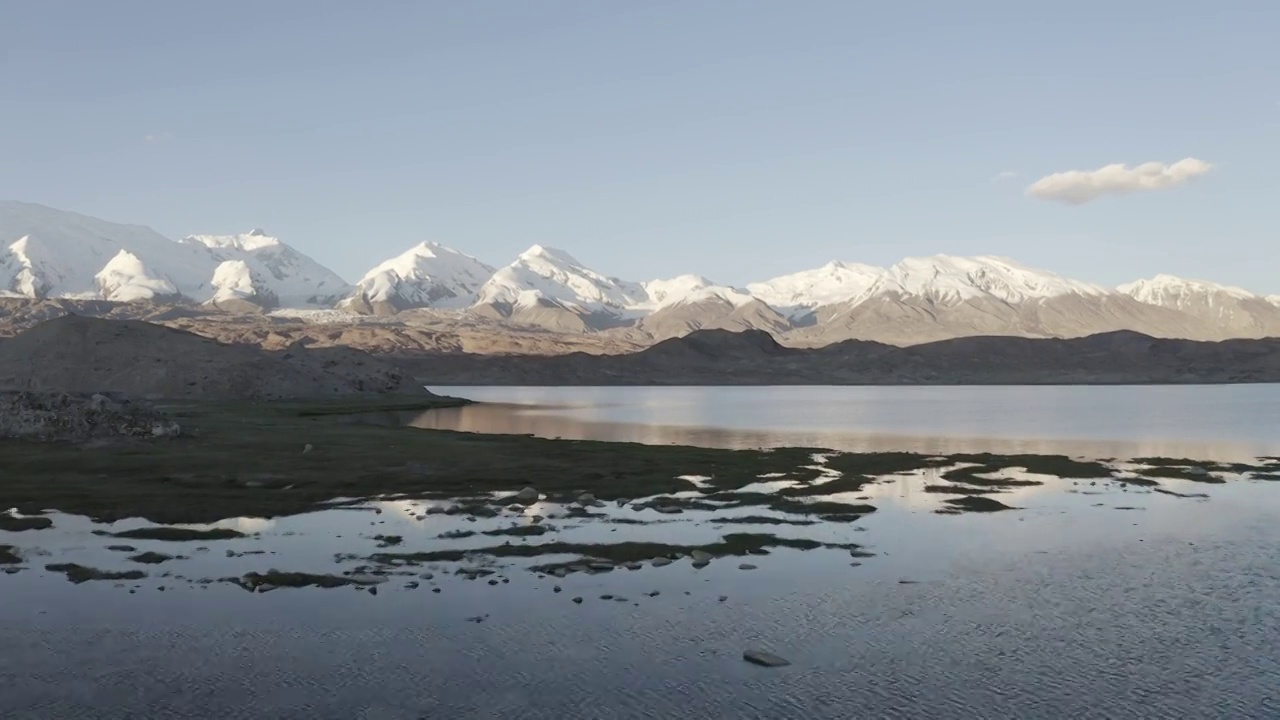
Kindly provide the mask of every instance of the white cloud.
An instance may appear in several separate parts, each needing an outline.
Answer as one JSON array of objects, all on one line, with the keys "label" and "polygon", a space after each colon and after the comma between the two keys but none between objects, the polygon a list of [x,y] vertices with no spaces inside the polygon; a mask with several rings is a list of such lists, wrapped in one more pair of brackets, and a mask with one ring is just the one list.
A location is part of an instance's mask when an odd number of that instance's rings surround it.
[{"label": "white cloud", "polygon": [[1195,158],[1186,158],[1170,165],[1159,162],[1148,162],[1132,167],[1121,164],[1111,164],[1092,171],[1075,170],[1051,174],[1041,178],[1027,188],[1027,194],[1040,199],[1078,205],[1086,203],[1104,195],[1120,195],[1138,191],[1158,190],[1178,186],[1211,170],[1213,165]]},{"label": "white cloud", "polygon": [[990,179],[994,182],[1003,181],[1013,179],[1019,176],[1018,171],[1009,170],[998,173]]},{"label": "white cloud", "polygon": [[173,139],[173,134],[168,131],[163,131],[161,132],[148,134],[144,136],[143,141],[149,144],[159,144],[168,142]]}]

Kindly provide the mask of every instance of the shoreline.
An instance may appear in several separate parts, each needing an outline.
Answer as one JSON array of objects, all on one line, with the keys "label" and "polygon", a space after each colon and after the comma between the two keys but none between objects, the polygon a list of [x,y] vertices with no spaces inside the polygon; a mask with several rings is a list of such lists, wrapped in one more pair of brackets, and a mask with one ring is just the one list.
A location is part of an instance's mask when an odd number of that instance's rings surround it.
[{"label": "shoreline", "polygon": [[[184,401],[161,406],[184,428],[181,437],[76,443],[3,440],[0,449],[11,460],[0,482],[0,506],[31,515],[56,510],[108,521],[137,516],[158,523],[205,523],[235,517],[277,517],[325,509],[342,497],[348,503],[390,496],[413,499],[479,499],[474,505],[501,506],[501,497],[533,485],[552,500],[566,501],[588,492],[605,501],[709,491],[684,477],[710,477],[710,493],[733,493],[759,482],[762,476],[781,476],[811,483],[828,469],[844,478],[839,484],[854,492],[883,474],[939,470],[973,463],[997,475],[1017,468],[1032,474],[1090,479],[1113,478],[1127,475],[1096,461],[1051,454],[950,453],[945,455],[900,451],[844,452],[816,446],[737,449],[590,440],[549,439],[523,434],[488,434],[407,427],[404,414],[476,405],[464,398],[434,398],[415,401],[398,399],[381,402],[208,403]],[[1153,466],[1135,474],[1157,483],[1160,477],[1196,479],[1189,471],[1277,474],[1276,462],[1260,456],[1252,462],[1206,462],[1201,458],[1146,458]],[[815,469],[814,457],[825,457],[823,468]]]}]

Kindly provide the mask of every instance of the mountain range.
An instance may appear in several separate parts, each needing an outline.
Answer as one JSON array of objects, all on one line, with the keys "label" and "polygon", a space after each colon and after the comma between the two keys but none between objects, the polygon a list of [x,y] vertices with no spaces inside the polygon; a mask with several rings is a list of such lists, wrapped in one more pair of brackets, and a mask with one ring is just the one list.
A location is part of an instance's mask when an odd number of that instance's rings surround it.
[{"label": "mountain range", "polygon": [[354,285],[261,229],[238,235],[193,235],[175,242],[144,226],[123,225],[29,203],[0,202],[0,298],[56,298],[196,305],[222,313],[259,313],[282,309],[330,310],[329,315],[391,317],[409,310],[424,309],[561,333],[609,333],[633,343],[647,344],[699,330],[764,330],[793,346],[821,346],[853,339],[908,345],[966,336],[1077,337],[1124,330],[1160,337],[1204,340],[1280,336],[1280,295],[1264,296],[1226,285],[1162,275],[1111,288],[1071,279],[994,256],[909,258],[887,268],[842,261],[736,288],[694,274],[644,282],[627,281],[592,270],[562,250],[536,245],[500,269],[437,243],[423,243],[369,270]]}]

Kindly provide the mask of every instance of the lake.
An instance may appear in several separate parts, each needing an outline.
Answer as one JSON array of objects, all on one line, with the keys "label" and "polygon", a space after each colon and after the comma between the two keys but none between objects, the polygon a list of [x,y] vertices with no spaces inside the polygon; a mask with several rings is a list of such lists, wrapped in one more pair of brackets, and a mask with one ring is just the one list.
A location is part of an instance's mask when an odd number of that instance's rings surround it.
[{"label": "lake", "polygon": [[912,450],[922,452],[1006,452],[1065,453],[1097,457],[1157,455],[1221,460],[1280,453],[1280,385],[1218,385],[1202,386],[771,387],[431,387],[434,392],[477,400],[484,404],[430,413],[414,421],[420,427],[586,439],[725,447],[802,446],[854,451]]},{"label": "lake", "polygon": [[[432,388],[492,403],[422,415],[415,424],[450,429],[741,447],[795,444],[848,449],[926,449],[930,452],[1099,451],[1099,471],[1060,477],[1016,467],[965,476],[965,464],[937,460],[875,474],[852,490],[823,453],[792,473],[764,473],[734,492],[716,491],[713,477],[686,477],[689,489],[666,497],[517,503],[494,497],[484,514],[447,500],[386,499],[289,517],[231,519],[208,526],[245,532],[246,537],[194,542],[126,541],[102,535],[147,526],[138,519],[106,525],[52,512],[52,529],[0,533],[0,542],[23,559],[0,575],[0,718],[321,718],[375,720],[426,718],[1018,718],[1280,718],[1280,463],[1256,457],[1276,453],[1276,387],[1205,388]],[[227,579],[276,569],[361,579],[334,589],[272,587],[249,592]],[[692,552],[594,568],[575,549],[658,547],[725,547],[704,564]],[[146,577],[72,584],[52,563],[71,563],[113,571],[146,569]],[[789,667],[763,668],[742,661],[744,648],[761,648],[789,659]],[[1148,454],[1195,458],[1161,467],[1125,459]],[[144,567],[129,555],[165,552],[171,559]],[[966,510],[972,496],[997,504],[991,512]]]}]

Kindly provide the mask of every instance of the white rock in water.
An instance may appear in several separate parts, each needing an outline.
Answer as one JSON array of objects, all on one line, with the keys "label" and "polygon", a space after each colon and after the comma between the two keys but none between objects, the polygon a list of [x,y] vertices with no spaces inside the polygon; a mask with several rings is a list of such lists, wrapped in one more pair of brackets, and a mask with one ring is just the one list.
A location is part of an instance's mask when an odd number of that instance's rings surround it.
[{"label": "white rock in water", "polygon": [[597,501],[595,497],[592,493],[582,493],[577,499],[577,503],[584,506],[592,505],[596,503]]},{"label": "white rock in water", "polygon": [[709,561],[714,557],[710,554],[702,550],[693,550],[690,556],[695,561]]},{"label": "white rock in water", "polygon": [[314,448],[311,443],[305,444],[302,452],[305,454],[312,452]]},{"label": "white rock in water", "polygon": [[743,652],[743,659],[748,662],[765,667],[781,667],[791,665],[789,661],[777,655],[756,649],[749,649]]},{"label": "white rock in water", "polygon": [[514,502],[526,505],[530,505],[538,502],[540,498],[540,493],[534,487],[525,487],[514,496]]}]

